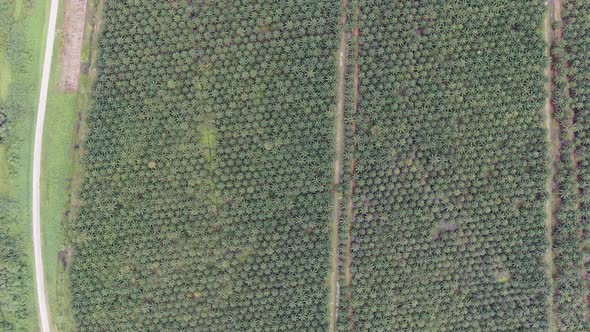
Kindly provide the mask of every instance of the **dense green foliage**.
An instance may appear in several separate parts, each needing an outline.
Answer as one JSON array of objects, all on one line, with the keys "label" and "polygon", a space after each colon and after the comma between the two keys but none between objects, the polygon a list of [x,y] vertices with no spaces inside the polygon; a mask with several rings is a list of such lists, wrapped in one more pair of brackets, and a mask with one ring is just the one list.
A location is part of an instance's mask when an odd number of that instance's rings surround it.
[{"label": "dense green foliage", "polygon": [[6,56],[9,44],[9,32],[12,26],[13,21],[14,4],[10,1],[0,1],[0,144],[4,141],[6,134],[6,128],[8,120],[6,113],[5,106],[2,105],[10,83],[11,77],[10,68]]},{"label": "dense green foliage", "polygon": [[542,118],[545,57],[542,30],[544,7],[540,1],[410,1],[362,0],[361,5],[360,31],[361,103],[357,117],[358,137],[354,224],[352,303],[356,328],[360,331],[541,331],[547,327],[547,286],[543,256],[546,248],[543,207],[545,202],[546,144]]},{"label": "dense green foliage", "polygon": [[14,230],[18,218],[12,212],[16,210],[15,203],[14,203],[0,196],[0,331],[11,331],[22,330],[24,321],[28,318],[31,312],[28,306],[28,294],[32,294],[29,290],[33,283],[30,274],[30,270],[24,258],[23,251],[23,245],[19,241],[23,236]]},{"label": "dense green foliage", "polygon": [[325,330],[327,318],[331,162],[333,158],[333,110],[335,103],[335,59],[339,10],[337,1],[290,0],[228,1],[107,1],[104,17],[104,28],[99,43],[98,77],[94,87],[84,165],[87,174],[81,194],[81,207],[71,230],[76,245],[71,277],[74,308],[79,331],[132,331],[147,330],[170,331],[286,331]]},{"label": "dense green foliage", "polygon": [[[36,83],[31,78],[35,63],[32,58],[36,53],[26,41],[27,18],[32,10],[32,5],[27,1],[0,0],[0,331],[33,331],[36,327],[32,271],[27,252],[29,248],[29,219],[27,214],[29,191],[28,183],[19,182],[28,171],[23,165],[29,164],[26,152],[28,145],[24,143],[31,133],[29,124],[30,118],[34,113],[34,102],[36,94]],[[17,5],[21,8],[17,12]]]},{"label": "dense green foliage", "polygon": [[[156,1],[107,1],[99,47],[98,73],[88,125],[81,204],[71,228],[76,251],[71,273],[73,303],[79,331],[129,330],[284,331],[326,330],[332,190],[346,194],[353,179],[352,286],[346,288],[343,274],[338,318],[340,330],[377,331],[540,331],[549,329],[555,315],[560,330],[589,331],[588,307],[590,255],[588,193],[590,97],[590,6],[579,0],[564,0],[564,39],[552,47],[555,118],[562,134],[555,186],[560,193],[555,228],[546,233],[547,142],[543,123],[545,48],[541,31],[546,7],[538,0],[412,1],[350,0],[347,31],[358,25],[360,57],[355,57],[356,38],[348,46],[345,174],[354,159],[357,167],[338,188],[331,188],[336,66],[340,0]],[[556,292],[549,287],[544,256],[552,234]],[[345,215],[340,223],[340,272],[344,272],[348,223]],[[354,63],[360,63],[360,105],[353,115]],[[352,14],[359,4],[361,16]]]},{"label": "dense green foliage", "polygon": [[[554,60],[555,87],[554,94],[555,116],[561,131],[559,173],[557,177],[561,200],[554,237],[554,242],[557,290],[555,298],[557,317],[557,325],[560,331],[590,331],[590,307],[588,274],[590,270],[590,229],[588,223],[590,217],[588,208],[589,198],[587,188],[590,183],[590,101],[590,62],[587,57],[590,46],[590,5],[587,1],[569,0],[563,2],[563,23],[556,27],[557,38],[552,50],[552,56]],[[563,37],[558,36],[563,28]]]}]

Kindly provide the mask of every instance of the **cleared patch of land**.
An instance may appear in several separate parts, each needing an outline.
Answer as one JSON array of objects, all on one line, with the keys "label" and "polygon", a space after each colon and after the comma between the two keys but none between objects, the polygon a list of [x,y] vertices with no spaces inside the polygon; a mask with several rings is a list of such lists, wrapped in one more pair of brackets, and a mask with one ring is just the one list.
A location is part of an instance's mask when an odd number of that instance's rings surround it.
[{"label": "cleared patch of land", "polygon": [[60,90],[65,91],[77,91],[79,86],[79,82],[81,66],[81,56],[82,50],[86,16],[87,0],[64,0],[64,15],[62,27],[63,33],[63,44],[61,58],[59,86]]}]

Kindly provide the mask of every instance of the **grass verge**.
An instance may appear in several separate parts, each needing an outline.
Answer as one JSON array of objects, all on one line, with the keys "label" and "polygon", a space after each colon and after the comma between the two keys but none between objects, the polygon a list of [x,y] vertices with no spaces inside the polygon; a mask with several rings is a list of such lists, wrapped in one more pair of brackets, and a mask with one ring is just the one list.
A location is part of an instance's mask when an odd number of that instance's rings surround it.
[{"label": "grass verge", "polygon": [[[82,70],[78,92],[61,92],[58,88],[60,72],[60,58],[63,46],[63,32],[61,28],[64,7],[62,1],[60,5],[60,13],[56,46],[53,63],[44,134],[41,188],[42,203],[42,218],[44,222],[43,242],[44,252],[44,265],[49,304],[53,327],[57,331],[75,331],[76,327],[71,304],[68,269],[72,254],[67,231],[69,220],[72,188],[77,181],[79,170],[78,163],[80,159],[79,143],[81,139],[80,122],[88,108],[91,83],[90,70]],[[89,1],[86,20],[82,53],[82,68],[90,68],[92,60],[92,42],[95,38],[94,27],[95,23],[93,19],[98,11],[98,1]]]}]

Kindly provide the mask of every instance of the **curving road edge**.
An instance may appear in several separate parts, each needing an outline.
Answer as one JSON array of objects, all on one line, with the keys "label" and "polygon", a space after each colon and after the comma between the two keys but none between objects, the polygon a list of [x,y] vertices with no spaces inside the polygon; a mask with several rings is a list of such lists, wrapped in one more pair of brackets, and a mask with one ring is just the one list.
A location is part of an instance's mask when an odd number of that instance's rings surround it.
[{"label": "curving road edge", "polygon": [[58,4],[59,0],[51,0],[48,28],[46,38],[44,58],[40,91],[35,132],[33,163],[32,194],[32,213],[33,235],[35,270],[36,289],[39,312],[40,328],[40,332],[50,332],[49,317],[48,313],[42,257],[42,245],[40,219],[40,182],[43,130],[52,58],[56,27]]}]

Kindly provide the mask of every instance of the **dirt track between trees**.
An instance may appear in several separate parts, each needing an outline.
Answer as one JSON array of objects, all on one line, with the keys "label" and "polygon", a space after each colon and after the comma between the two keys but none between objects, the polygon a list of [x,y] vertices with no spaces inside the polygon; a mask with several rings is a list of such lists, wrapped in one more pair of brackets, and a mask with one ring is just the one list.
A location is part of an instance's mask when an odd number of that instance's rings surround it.
[{"label": "dirt track between trees", "polygon": [[329,322],[328,331],[332,332],[336,331],[340,290],[339,280],[340,274],[339,264],[340,260],[339,249],[339,230],[342,213],[341,212],[343,194],[340,188],[342,181],[343,166],[344,136],[345,89],[346,75],[346,60],[348,35],[346,31],[346,24],[347,20],[346,9],[348,5],[348,0],[342,0],[342,12],[340,22],[340,40],[338,52],[338,63],[337,67],[338,81],[336,106],[335,133],[335,156],[334,167],[333,192],[333,211],[331,251],[330,289],[329,302]]},{"label": "dirt track between trees", "polygon": [[544,108],[549,156],[549,165],[550,175],[546,185],[546,189],[549,195],[545,205],[546,217],[545,225],[546,227],[546,235],[548,246],[545,258],[547,269],[547,274],[550,281],[551,292],[548,299],[551,307],[551,312],[550,322],[553,329],[557,331],[558,321],[558,309],[555,302],[558,295],[559,288],[555,263],[554,240],[554,231],[557,225],[556,216],[561,205],[561,200],[559,194],[559,184],[557,179],[558,167],[561,158],[560,127],[554,117],[554,106],[552,101],[554,80],[552,66],[553,68],[553,59],[551,55],[551,50],[554,38],[554,33],[552,26],[555,19],[555,5],[552,0],[546,3],[549,6],[543,29],[545,40],[547,44],[546,54],[551,60],[545,70],[545,74],[547,78],[546,91],[547,95]]}]

